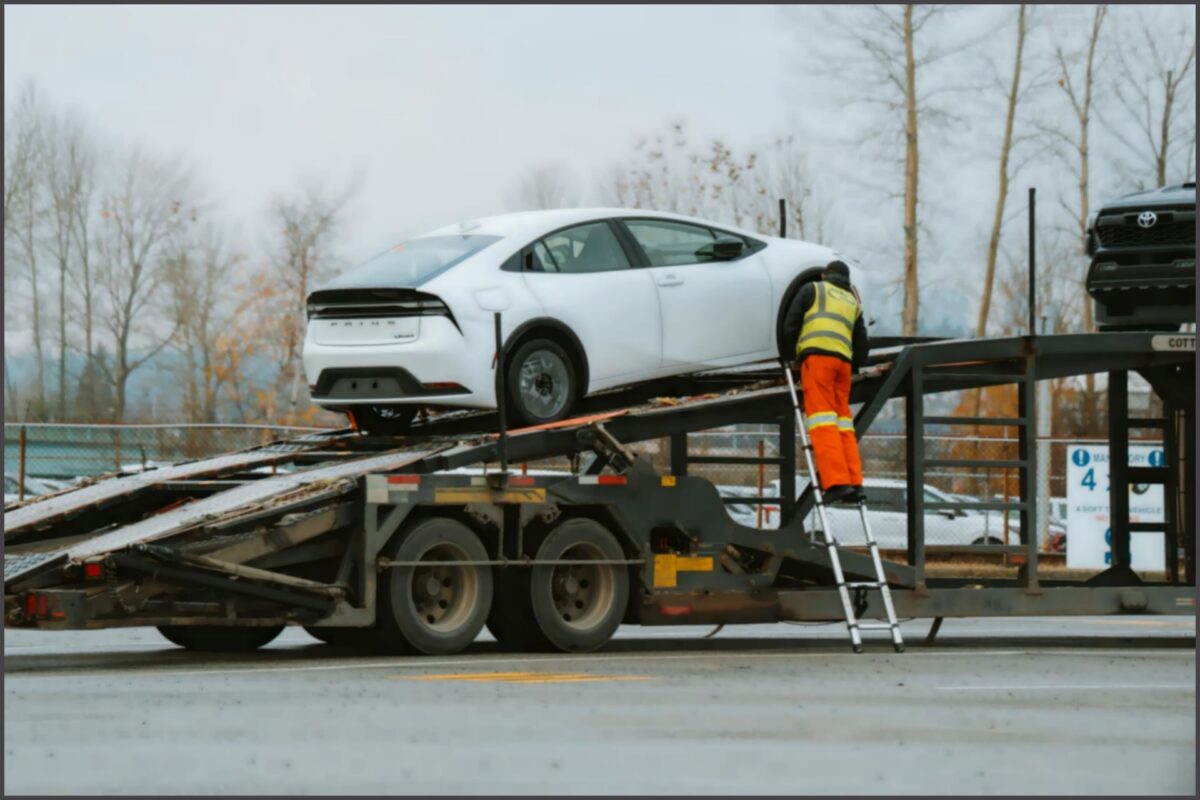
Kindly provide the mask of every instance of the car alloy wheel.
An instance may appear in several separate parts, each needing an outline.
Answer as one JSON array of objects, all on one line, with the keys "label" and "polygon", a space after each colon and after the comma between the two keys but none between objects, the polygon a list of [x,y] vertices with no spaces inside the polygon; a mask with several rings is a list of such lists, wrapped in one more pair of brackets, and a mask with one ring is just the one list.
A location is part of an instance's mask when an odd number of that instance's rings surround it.
[{"label": "car alloy wheel", "polygon": [[548,423],[564,418],[570,410],[576,395],[576,370],[565,350],[556,342],[546,339],[536,339],[522,345],[513,353],[507,371],[508,386],[507,393],[516,422],[534,425]]}]

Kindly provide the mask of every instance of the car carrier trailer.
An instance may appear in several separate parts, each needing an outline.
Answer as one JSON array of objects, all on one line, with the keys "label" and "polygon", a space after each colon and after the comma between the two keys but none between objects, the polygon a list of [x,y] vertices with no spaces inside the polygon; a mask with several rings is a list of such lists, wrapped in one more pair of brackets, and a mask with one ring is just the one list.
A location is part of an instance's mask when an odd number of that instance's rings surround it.
[{"label": "car carrier trailer", "polygon": [[[254,449],[132,475],[102,478],[85,487],[35,499],[5,511],[5,625],[52,630],[156,625],[171,641],[195,649],[246,650],[266,644],[287,625],[299,625],[332,644],[399,652],[454,653],[467,646],[485,625],[505,648],[586,651],[602,646],[619,625],[721,624],[843,620],[827,549],[805,524],[813,497],[795,492],[795,415],[778,369],[759,366],[692,376],[595,398],[586,416],[509,433],[492,413],[450,415],[417,425],[404,437],[378,437],[351,430],[312,434]],[[1195,335],[1122,332],[973,340],[910,341],[871,352],[871,371],[854,382],[855,427],[861,437],[889,399],[904,400],[907,432],[908,544],[904,558],[884,561],[884,573],[901,618],[1195,613]],[[1036,381],[1107,372],[1111,464],[1112,566],[1085,581],[1046,578],[1037,563]],[[1008,510],[1020,516],[1021,543],[952,548],[958,552],[1005,554],[1024,561],[1014,578],[947,578],[927,574],[926,555],[946,549],[925,543],[925,511],[951,508]],[[758,500],[780,505],[782,520],[778,529],[750,529],[731,519],[713,483],[689,473],[690,464],[764,464],[780,467],[781,497]],[[1019,496],[1006,502],[931,503],[921,490],[927,469],[968,469],[999,466],[1019,472]],[[924,437],[928,425],[1001,425],[1017,429],[1017,458],[1001,460],[927,458]],[[703,455],[690,450],[688,434],[741,423],[777,426],[781,451],[776,457]],[[1016,418],[927,416],[927,394],[1013,384],[1020,399]],[[1164,533],[1167,578],[1148,583],[1131,570],[1130,533],[1145,529]],[[1129,521],[1128,484],[1162,483],[1166,514],[1159,523]],[[1129,419],[1125,381],[1130,371],[1144,376],[1164,403],[1161,419]],[[1160,467],[1126,468],[1130,429],[1161,430],[1166,458]],[[507,463],[569,458],[574,469],[559,476],[518,474]],[[875,572],[868,554],[843,548],[840,562],[848,580],[872,580]],[[664,438],[670,442],[670,469],[659,472],[631,446]],[[860,590],[855,597],[857,616],[881,616],[877,601]]]}]

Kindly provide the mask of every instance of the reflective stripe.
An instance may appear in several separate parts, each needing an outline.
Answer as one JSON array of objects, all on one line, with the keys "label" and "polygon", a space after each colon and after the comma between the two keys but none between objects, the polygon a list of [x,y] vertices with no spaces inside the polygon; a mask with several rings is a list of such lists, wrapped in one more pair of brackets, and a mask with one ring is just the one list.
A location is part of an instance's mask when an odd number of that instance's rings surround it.
[{"label": "reflective stripe", "polygon": [[848,347],[852,346],[852,341],[840,333],[829,331],[817,331],[801,336],[799,342],[802,347],[806,341],[826,337],[833,338],[843,343]]},{"label": "reflective stripe", "polygon": [[854,422],[852,418],[848,417],[837,417],[837,425],[840,430],[854,431]]},{"label": "reflective stripe", "polygon": [[817,427],[826,426],[832,426],[837,424],[837,417],[836,412],[819,412],[808,416],[806,420],[806,429],[811,430]]},{"label": "reflective stripe", "polygon": [[836,354],[850,361],[853,356],[853,344],[852,340],[855,322],[861,315],[861,307],[853,293],[824,281],[815,283],[816,301],[805,315],[799,337],[796,344],[796,352],[798,357],[808,352],[819,351]]}]

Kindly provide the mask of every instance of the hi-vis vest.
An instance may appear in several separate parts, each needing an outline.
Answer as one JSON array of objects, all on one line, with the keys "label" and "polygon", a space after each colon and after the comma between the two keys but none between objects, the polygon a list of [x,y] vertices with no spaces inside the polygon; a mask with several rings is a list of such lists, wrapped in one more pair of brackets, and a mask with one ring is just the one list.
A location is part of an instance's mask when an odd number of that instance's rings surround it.
[{"label": "hi-vis vest", "polygon": [[796,349],[797,358],[815,350],[838,355],[849,361],[853,360],[852,342],[854,326],[861,313],[861,307],[854,293],[826,281],[820,281],[815,284],[816,299],[805,315]]}]

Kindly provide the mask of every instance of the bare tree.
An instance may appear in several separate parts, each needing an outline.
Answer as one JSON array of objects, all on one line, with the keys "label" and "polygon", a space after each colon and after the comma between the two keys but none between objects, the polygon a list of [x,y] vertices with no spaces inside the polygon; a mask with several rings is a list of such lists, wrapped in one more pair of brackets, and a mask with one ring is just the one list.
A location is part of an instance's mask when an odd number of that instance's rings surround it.
[{"label": "bare tree", "polygon": [[44,419],[46,412],[46,392],[41,275],[40,246],[41,225],[47,213],[48,202],[45,194],[46,142],[47,112],[34,84],[27,84],[23,89],[5,127],[5,256],[13,255],[8,263],[16,263],[27,285],[32,340],[36,358],[34,393],[31,403],[34,419]]},{"label": "bare tree", "polygon": [[518,210],[536,210],[574,207],[578,202],[581,194],[579,186],[574,176],[566,165],[560,162],[548,162],[533,167],[518,183],[509,200],[509,205]]},{"label": "bare tree", "polygon": [[1015,120],[1018,104],[1021,97],[1021,83],[1022,63],[1026,34],[1026,7],[1023,3],[1018,9],[1016,25],[1016,40],[1011,83],[1008,90],[1004,128],[999,158],[997,195],[987,252],[984,282],[975,335],[981,339],[986,333],[995,271],[1004,219],[1005,207],[1007,201],[1010,176],[1009,160],[1013,145]]},{"label": "bare tree", "polygon": [[779,199],[785,200],[789,235],[802,239],[827,243],[831,235],[830,212],[822,195],[817,192],[817,184],[809,161],[795,137],[789,135],[775,140],[759,152],[754,180],[754,226],[761,232],[774,235],[779,231]]},{"label": "bare tree", "polygon": [[[1078,207],[1063,206],[1073,214],[1077,244],[1076,258],[1071,260],[1077,264],[1086,257],[1090,208],[1090,154],[1089,139],[1094,92],[1096,84],[1098,44],[1108,10],[1106,4],[1094,7],[1085,45],[1079,50],[1068,54],[1060,44],[1055,50],[1055,57],[1058,68],[1058,84],[1069,102],[1072,113],[1073,132],[1050,130],[1066,148],[1070,165],[1077,179]],[[1093,309],[1084,284],[1086,270],[1077,269],[1076,296],[1082,304],[1082,329],[1089,333],[1094,327]],[[1087,424],[1097,428],[1099,424],[1094,374],[1085,378],[1086,388],[1084,400]]]},{"label": "bare tree", "polygon": [[99,281],[106,303],[104,323],[114,343],[113,363],[108,375],[113,391],[113,420],[118,421],[123,418],[127,404],[127,386],[130,375],[156,355],[173,340],[179,321],[156,319],[156,305],[162,284],[165,246],[171,236],[194,219],[194,190],[190,175],[175,163],[155,158],[135,148],[120,161],[117,183],[106,196],[100,213],[103,223],[99,242],[101,260]]},{"label": "bare tree", "polygon": [[902,334],[915,335],[919,330],[920,134],[931,122],[944,123],[954,115],[934,102],[935,96],[957,89],[952,83],[927,81],[932,66],[973,43],[964,37],[954,41],[928,29],[946,8],[926,5],[873,6],[852,12],[840,7],[836,14],[827,15],[833,31],[827,45],[838,77],[854,88],[848,100],[880,107],[896,123],[879,125],[865,136],[864,143],[898,132],[903,143],[902,199],[903,215],[903,291]]},{"label": "bare tree", "polygon": [[334,251],[345,207],[357,190],[357,182],[353,181],[342,190],[331,193],[316,183],[310,183],[293,196],[275,196],[270,211],[275,241],[272,246],[272,271],[286,300],[278,310],[278,329],[282,335],[277,344],[280,385],[288,383],[288,412],[294,416],[298,410],[300,379],[303,371],[300,356],[306,318],[306,299],[309,292],[335,261]]},{"label": "bare tree", "polygon": [[[1163,20],[1163,10],[1138,7],[1122,11],[1132,16],[1128,33],[1115,48],[1116,62],[1111,81],[1112,92],[1122,113],[1115,119],[1103,114],[1098,115],[1106,126],[1148,169],[1136,178],[1139,188],[1146,188],[1146,178],[1153,172],[1153,187],[1165,186],[1172,157],[1189,144],[1188,137],[1195,135],[1193,92],[1187,87],[1194,85],[1196,45],[1193,11],[1185,10],[1194,25],[1189,27],[1181,17]],[[1186,153],[1187,163],[1185,172],[1190,174],[1192,149]],[[1130,127],[1136,124],[1136,135],[1131,135]]]},{"label": "bare tree", "polygon": [[46,246],[57,271],[57,337],[58,351],[57,410],[59,419],[65,419],[68,402],[67,365],[68,347],[68,321],[73,315],[72,302],[69,306],[70,286],[82,286],[86,311],[84,317],[88,354],[91,346],[91,273],[88,225],[94,186],[95,154],[81,122],[74,115],[60,114],[55,117],[48,133],[45,175],[48,199]]},{"label": "bare tree", "polygon": [[221,389],[230,377],[222,362],[222,351],[230,346],[230,314],[233,298],[228,290],[234,271],[244,261],[241,256],[232,252],[223,231],[211,221],[196,230],[180,230],[168,245],[164,268],[164,279],[170,311],[178,327],[175,344],[183,359],[181,390],[183,395],[182,405],[185,416],[192,422],[216,422]]}]

